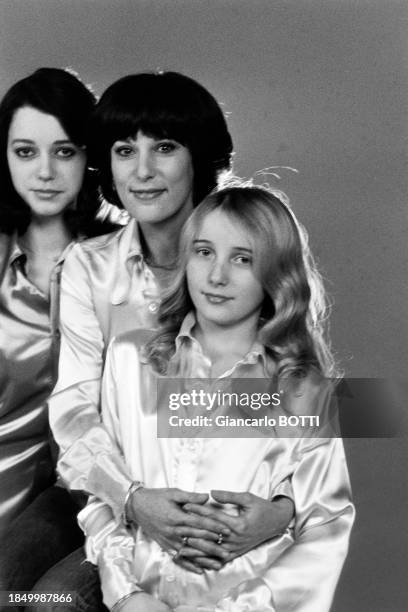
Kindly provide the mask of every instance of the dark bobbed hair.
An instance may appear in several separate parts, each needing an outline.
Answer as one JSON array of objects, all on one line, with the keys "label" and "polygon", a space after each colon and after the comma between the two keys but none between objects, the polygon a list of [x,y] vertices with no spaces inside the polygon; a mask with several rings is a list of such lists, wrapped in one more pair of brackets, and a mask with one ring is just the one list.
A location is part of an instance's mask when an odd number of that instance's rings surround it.
[{"label": "dark bobbed hair", "polygon": [[99,170],[100,182],[103,195],[106,199],[121,208],[124,208],[113,187],[111,167],[111,147],[115,141],[135,137],[139,131],[150,137],[172,139],[187,147],[191,153],[194,173],[193,186],[193,203],[197,204],[216,187],[219,174],[230,169],[233,145],[222,110],[213,96],[201,85],[191,78],[176,72],[152,72],[135,74],[123,77],[114,83],[105,91],[97,105],[91,126],[89,147],[91,164]]},{"label": "dark bobbed hair", "polygon": [[314,368],[329,377],[336,373],[335,364],[326,335],[327,309],[324,288],[308,245],[307,234],[288,205],[282,199],[281,195],[266,188],[246,183],[235,182],[233,186],[222,189],[206,197],[187,219],[180,237],[179,270],[172,284],[165,293],[159,311],[160,332],[146,345],[146,354],[154,369],[162,373],[168,372],[168,366],[175,351],[175,340],[183,320],[187,313],[194,308],[188,289],[186,275],[187,264],[204,219],[214,211],[220,211],[242,227],[252,244],[254,273],[259,278],[264,290],[264,300],[259,322],[259,338],[274,359],[279,377],[304,374]]},{"label": "dark bobbed hair", "polygon": [[[86,144],[86,133],[90,115],[94,108],[96,100],[92,92],[72,73],[60,68],[40,68],[32,74],[16,83],[7,91],[0,104],[0,231],[10,234],[16,231],[21,235],[25,232],[31,220],[31,210],[14,188],[9,170],[7,158],[7,145],[9,129],[15,112],[23,107],[31,107],[39,111],[53,116],[58,120],[72,142],[81,147]],[[76,207],[65,211],[64,218],[73,236],[80,233],[86,236],[93,236],[113,229],[113,225],[97,222],[95,218],[100,206],[97,188],[97,178],[86,168],[82,188],[79,194]]]}]

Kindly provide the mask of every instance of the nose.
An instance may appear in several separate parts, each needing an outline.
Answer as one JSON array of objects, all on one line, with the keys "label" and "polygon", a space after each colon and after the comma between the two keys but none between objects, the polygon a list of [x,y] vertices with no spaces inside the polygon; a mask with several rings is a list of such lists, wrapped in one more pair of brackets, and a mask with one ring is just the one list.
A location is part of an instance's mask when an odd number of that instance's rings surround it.
[{"label": "nose", "polygon": [[209,275],[208,280],[210,284],[214,286],[225,285],[228,283],[228,272],[227,265],[222,261],[216,258],[213,262],[211,267],[209,271]]},{"label": "nose", "polygon": [[46,153],[46,154],[40,156],[39,160],[38,173],[38,177],[43,181],[48,181],[53,179],[55,173],[53,161],[50,155]]},{"label": "nose", "polygon": [[150,151],[143,151],[143,150],[139,152],[137,162],[137,166],[136,170],[137,178],[142,181],[145,181],[151,178],[155,175],[155,168],[154,157]]}]

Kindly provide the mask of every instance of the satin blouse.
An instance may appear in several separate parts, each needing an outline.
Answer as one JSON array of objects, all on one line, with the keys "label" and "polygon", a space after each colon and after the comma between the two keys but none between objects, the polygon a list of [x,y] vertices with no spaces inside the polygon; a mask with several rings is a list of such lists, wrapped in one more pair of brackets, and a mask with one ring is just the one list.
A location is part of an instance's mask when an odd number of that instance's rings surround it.
[{"label": "satin blouse", "polygon": [[[349,537],[354,515],[347,469],[342,442],[339,438],[199,438],[157,438],[157,409],[151,405],[158,377],[143,359],[139,348],[143,340],[137,332],[128,333],[113,341],[108,352],[103,384],[102,415],[106,430],[120,448],[132,479],[143,481],[147,487],[174,487],[208,493],[213,489],[248,491],[270,500],[289,478],[296,511],[295,521],[284,534],[261,545],[229,563],[219,571],[207,571],[202,575],[193,574],[174,564],[170,555],[138,528],[125,526],[103,502],[93,497],[79,516],[80,524],[88,536],[86,547],[88,561],[98,564],[105,603],[109,608],[131,592],[143,590],[162,600],[175,610],[195,610],[204,612],[328,612],[347,551]],[[184,366],[183,378],[208,376],[210,363],[191,333],[195,318],[189,315],[182,326],[176,356]],[[264,377],[266,358],[263,348],[255,347],[223,377]],[[304,383],[301,395],[297,393],[295,401],[306,406],[316,398],[319,392],[311,378]]]},{"label": "satin blouse", "polygon": [[58,472],[64,482],[72,489],[82,490],[95,494],[109,503],[118,515],[122,513],[125,498],[131,482],[128,470],[100,419],[100,389],[106,349],[112,337],[131,329],[150,329],[156,326],[159,290],[155,277],[143,260],[136,221],[132,218],[128,225],[117,232],[83,241],[74,245],[66,259],[62,273],[60,319],[61,341],[58,381],[50,402],[50,424],[56,441],[60,449]]},{"label": "satin blouse", "polygon": [[57,321],[59,281],[64,254],[58,262],[51,276],[50,299],[29,281],[25,273],[26,257],[18,245],[16,237],[0,234],[0,537],[11,521],[43,490],[52,483],[53,475],[53,463],[50,451],[47,400],[55,384],[58,349],[58,330]]}]

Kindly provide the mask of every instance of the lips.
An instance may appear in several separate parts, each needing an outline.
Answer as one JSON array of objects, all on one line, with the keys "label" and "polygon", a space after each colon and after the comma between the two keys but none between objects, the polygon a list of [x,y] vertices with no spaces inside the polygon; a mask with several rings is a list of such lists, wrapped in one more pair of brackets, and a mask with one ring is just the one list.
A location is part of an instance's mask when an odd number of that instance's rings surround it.
[{"label": "lips", "polygon": [[141,200],[149,201],[159,197],[165,192],[165,189],[131,189],[130,192],[136,197]]},{"label": "lips", "polygon": [[202,293],[208,301],[212,304],[222,304],[233,299],[232,297],[216,294],[204,292],[202,292]]},{"label": "lips", "polygon": [[63,192],[59,190],[54,190],[46,189],[48,190],[42,189],[34,189],[32,190],[38,198],[46,200],[51,199]]}]

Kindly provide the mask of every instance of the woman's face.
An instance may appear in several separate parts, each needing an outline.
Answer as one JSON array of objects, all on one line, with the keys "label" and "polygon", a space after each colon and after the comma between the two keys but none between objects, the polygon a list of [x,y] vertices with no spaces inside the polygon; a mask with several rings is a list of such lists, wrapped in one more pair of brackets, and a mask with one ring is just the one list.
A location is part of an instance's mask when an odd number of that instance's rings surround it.
[{"label": "woman's face", "polygon": [[192,195],[193,191],[193,168],[191,155],[188,149],[176,141],[169,139],[158,139],[147,136],[139,131],[136,137],[117,141],[113,144],[111,151],[111,166],[114,185],[120,200],[130,215],[142,224],[159,224],[178,217],[183,222],[189,215],[193,207]]},{"label": "woman's face", "polygon": [[51,217],[60,215],[69,206],[74,203],[82,185],[86,161],[86,153],[72,142],[57,119],[52,115],[44,113],[32,107],[25,106],[18,109],[14,114],[9,128],[7,148],[7,159],[13,185],[17,193],[29,206],[34,217]]},{"label": "woman's face", "polygon": [[198,320],[214,323],[220,326],[233,326],[251,320],[256,327],[264,298],[264,293],[261,283],[255,275],[253,268],[253,250],[247,234],[240,226],[219,210],[214,210],[205,217],[194,241],[187,265],[187,282],[190,295],[196,309]]}]

